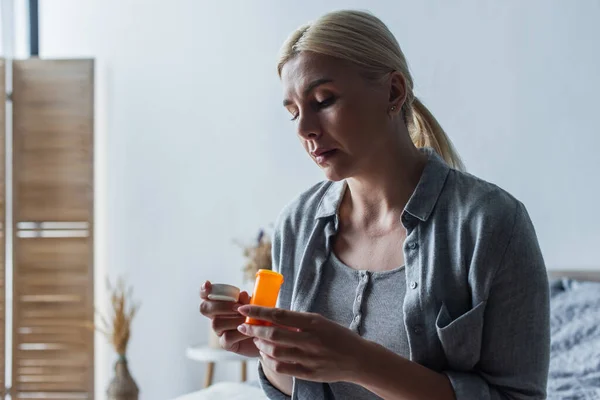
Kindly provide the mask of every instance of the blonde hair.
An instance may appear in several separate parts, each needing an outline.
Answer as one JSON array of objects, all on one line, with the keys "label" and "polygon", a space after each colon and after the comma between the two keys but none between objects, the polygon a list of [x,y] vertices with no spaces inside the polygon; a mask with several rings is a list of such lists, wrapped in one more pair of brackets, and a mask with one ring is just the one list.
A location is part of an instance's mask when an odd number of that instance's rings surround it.
[{"label": "blonde hair", "polygon": [[407,91],[406,99],[401,111],[413,143],[418,147],[432,147],[451,167],[463,170],[464,166],[451,141],[432,114],[414,94],[413,89],[414,85],[406,59],[395,37],[381,20],[367,12],[345,10],[328,13],[312,23],[301,27],[291,34],[282,47],[277,69],[280,77],[283,66],[298,53],[307,51],[330,56],[355,63],[361,68],[367,78],[377,80],[385,78],[390,72],[397,71],[405,77]]}]

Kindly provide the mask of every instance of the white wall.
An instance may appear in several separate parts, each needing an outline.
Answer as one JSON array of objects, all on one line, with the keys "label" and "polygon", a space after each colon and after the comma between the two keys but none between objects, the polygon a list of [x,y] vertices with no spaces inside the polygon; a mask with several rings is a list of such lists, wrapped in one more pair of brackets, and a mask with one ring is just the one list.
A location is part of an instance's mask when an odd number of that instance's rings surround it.
[{"label": "white wall", "polygon": [[[125,272],[144,304],[135,322],[129,363],[146,399],[164,399],[200,387],[204,367],[184,359],[185,346],[206,339],[207,322],[198,316],[198,287],[204,279],[240,283],[241,254],[230,241],[252,237],[257,229],[273,220],[284,203],[322,176],[297,145],[293,125],[280,105],[281,93],[274,66],[279,45],[294,28],[326,11],[341,8],[368,8],[384,19],[396,34],[410,62],[417,86],[416,90],[449,132],[471,172],[508,189],[526,204],[535,223],[549,268],[599,268],[600,262],[595,251],[600,239],[600,215],[595,208],[600,191],[599,166],[600,133],[596,121],[600,86],[598,45],[600,12],[599,2],[465,0],[453,2],[439,1],[322,1],[284,2],[278,1],[112,0],[53,0],[40,2],[40,48],[42,57],[95,57],[98,63],[99,211],[101,253],[97,268],[114,276]],[[112,356],[103,353],[99,368],[99,391],[104,389]],[[231,366],[228,372],[217,371],[217,378],[235,379],[239,368]]]},{"label": "white wall", "polygon": [[29,54],[29,25],[28,4],[26,0],[0,0],[0,57],[8,58],[21,57],[27,57]]}]

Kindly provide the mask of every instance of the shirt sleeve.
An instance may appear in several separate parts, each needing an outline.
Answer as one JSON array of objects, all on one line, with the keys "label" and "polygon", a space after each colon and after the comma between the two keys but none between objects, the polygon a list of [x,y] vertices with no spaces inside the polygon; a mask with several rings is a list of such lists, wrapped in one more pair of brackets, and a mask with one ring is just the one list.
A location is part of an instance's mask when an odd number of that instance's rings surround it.
[{"label": "shirt sleeve", "polygon": [[472,372],[445,371],[453,387],[457,400],[478,399],[485,400],[490,399],[545,399],[548,375],[550,350],[549,305],[549,287],[546,269],[534,228],[525,207],[519,202],[517,208],[512,234],[501,262],[492,282],[484,313],[484,319],[480,360]]},{"label": "shirt sleeve", "polygon": [[[274,386],[273,386],[264,373],[260,360],[258,363],[258,376],[260,385],[263,391],[270,400],[290,400],[291,396],[286,395]],[[277,221],[275,230],[272,239],[272,268],[274,271],[281,272],[280,264],[282,245],[281,243],[282,239],[282,221]]]}]

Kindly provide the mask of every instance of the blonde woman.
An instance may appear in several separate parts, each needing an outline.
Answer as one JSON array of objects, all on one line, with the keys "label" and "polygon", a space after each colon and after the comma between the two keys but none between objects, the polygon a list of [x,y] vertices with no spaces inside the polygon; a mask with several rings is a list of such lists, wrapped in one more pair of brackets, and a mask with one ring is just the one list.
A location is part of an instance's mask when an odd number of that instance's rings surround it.
[{"label": "blonde woman", "polygon": [[[278,68],[284,91],[283,106],[289,111],[302,146],[328,179],[312,187],[285,208],[278,221],[273,244],[273,267],[285,276],[277,310],[246,305],[247,294],[236,304],[207,301],[211,283],[203,285],[201,312],[210,318],[225,350],[259,356],[262,387],[270,399],[464,399],[545,399],[549,359],[549,308],[547,275],[534,229],[523,204],[498,187],[461,171],[462,163],[436,119],[414,95],[412,77],[396,39],[381,21],[369,13],[353,11],[332,12],[293,33],[284,45]],[[244,315],[275,323],[271,326],[243,325]]]}]

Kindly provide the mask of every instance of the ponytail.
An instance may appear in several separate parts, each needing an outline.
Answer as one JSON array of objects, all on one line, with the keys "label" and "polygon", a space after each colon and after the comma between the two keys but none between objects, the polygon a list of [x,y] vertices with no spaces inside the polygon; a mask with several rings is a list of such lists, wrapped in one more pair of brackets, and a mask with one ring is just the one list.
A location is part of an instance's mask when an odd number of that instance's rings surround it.
[{"label": "ponytail", "polygon": [[420,100],[414,96],[410,105],[410,110],[406,115],[406,121],[410,136],[414,144],[418,147],[431,147],[444,159],[449,166],[458,170],[464,170],[465,168],[463,163],[450,140],[436,119]]}]

